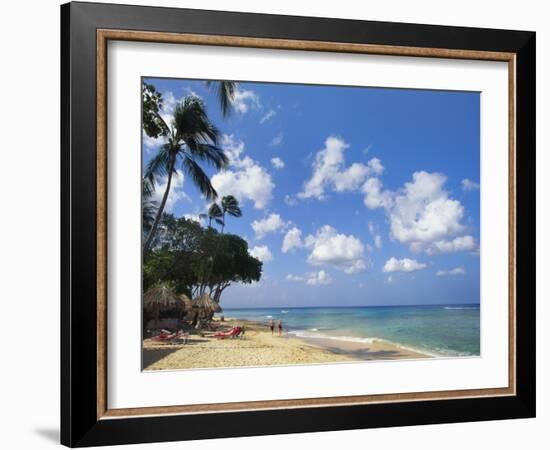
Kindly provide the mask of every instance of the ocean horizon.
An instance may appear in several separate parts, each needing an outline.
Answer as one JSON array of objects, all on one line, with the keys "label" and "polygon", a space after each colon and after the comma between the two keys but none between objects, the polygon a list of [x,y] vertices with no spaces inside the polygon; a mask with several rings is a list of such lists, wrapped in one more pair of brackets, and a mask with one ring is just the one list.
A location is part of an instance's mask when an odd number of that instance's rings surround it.
[{"label": "ocean horizon", "polygon": [[321,342],[328,340],[362,343],[387,342],[409,350],[420,352],[435,357],[480,356],[480,305],[476,303],[462,303],[460,304],[415,305],[353,306],[287,307],[233,308],[224,308],[223,314],[232,318],[267,323],[271,320],[282,321],[285,332],[292,336],[309,340],[313,342],[317,339]]}]

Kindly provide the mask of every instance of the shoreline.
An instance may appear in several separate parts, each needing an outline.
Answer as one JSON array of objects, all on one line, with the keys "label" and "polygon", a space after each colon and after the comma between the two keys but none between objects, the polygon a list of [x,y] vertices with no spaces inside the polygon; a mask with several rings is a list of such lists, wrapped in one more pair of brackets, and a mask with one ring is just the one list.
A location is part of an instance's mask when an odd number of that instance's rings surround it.
[{"label": "shoreline", "polygon": [[[442,356],[419,349],[405,346],[385,339],[373,337],[369,338],[341,336],[333,336],[320,334],[316,336],[308,336],[298,335],[296,330],[286,330],[283,337],[290,339],[296,339],[314,346],[339,354],[350,354],[355,353],[360,354],[362,349],[364,354],[363,357],[357,357],[357,361],[367,360],[412,359],[438,358]],[[377,351],[382,350],[395,352],[395,357],[380,358],[372,357],[367,350]],[[266,327],[266,323],[247,319],[225,318],[228,320]]]},{"label": "shoreline", "polygon": [[230,339],[218,339],[213,336],[213,332],[204,332],[204,335],[191,334],[187,342],[159,343],[148,338],[142,342],[143,370],[149,371],[160,370],[198,369],[234,367],[255,367],[372,361],[405,360],[432,358],[433,356],[414,350],[404,348],[391,342],[375,340],[371,342],[357,342],[341,340],[328,337],[300,337],[286,331],[280,338],[275,331],[273,336],[265,323],[226,317],[224,322],[214,319],[214,325],[220,328],[229,328],[233,326],[245,326],[245,334],[242,338]]}]

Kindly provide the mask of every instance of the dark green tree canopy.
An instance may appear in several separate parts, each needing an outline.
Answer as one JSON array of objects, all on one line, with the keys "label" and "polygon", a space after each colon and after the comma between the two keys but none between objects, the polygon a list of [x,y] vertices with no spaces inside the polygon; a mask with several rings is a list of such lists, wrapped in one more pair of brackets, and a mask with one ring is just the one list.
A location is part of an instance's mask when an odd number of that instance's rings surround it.
[{"label": "dark green tree canopy", "polygon": [[160,116],[160,111],[162,108],[162,94],[156,90],[155,86],[144,82],[142,86],[143,122],[143,129],[149,137],[158,138],[159,136],[167,134],[166,124],[165,124]]},{"label": "dark green tree canopy", "polygon": [[147,255],[144,264],[144,290],[160,282],[169,282],[177,293],[184,293],[192,298],[205,292],[219,303],[222,292],[233,283],[243,283],[248,284],[260,280],[262,272],[262,262],[249,254],[248,243],[239,236],[231,234],[223,234],[212,228],[202,228],[198,222],[182,218],[176,218],[172,215],[163,214],[156,250]]}]

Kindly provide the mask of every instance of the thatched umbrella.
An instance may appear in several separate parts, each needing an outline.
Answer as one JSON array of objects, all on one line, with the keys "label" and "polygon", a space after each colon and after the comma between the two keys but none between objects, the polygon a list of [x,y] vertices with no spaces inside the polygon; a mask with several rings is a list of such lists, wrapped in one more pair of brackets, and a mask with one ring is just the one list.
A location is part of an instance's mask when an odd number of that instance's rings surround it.
[{"label": "thatched umbrella", "polygon": [[162,284],[151,288],[143,295],[143,306],[144,312],[152,318],[158,320],[160,315],[169,314],[180,318],[186,310],[186,302],[178,296],[170,287]]},{"label": "thatched umbrella", "polygon": [[215,312],[219,308],[219,304],[212,299],[208,294],[204,293],[198,297],[193,300],[193,305],[198,309],[203,312],[208,313]]},{"label": "thatched umbrella", "polygon": [[184,294],[180,294],[179,298],[183,303],[185,307],[185,311],[187,312],[191,312],[192,311],[194,307],[194,303],[193,302],[189,297]]}]

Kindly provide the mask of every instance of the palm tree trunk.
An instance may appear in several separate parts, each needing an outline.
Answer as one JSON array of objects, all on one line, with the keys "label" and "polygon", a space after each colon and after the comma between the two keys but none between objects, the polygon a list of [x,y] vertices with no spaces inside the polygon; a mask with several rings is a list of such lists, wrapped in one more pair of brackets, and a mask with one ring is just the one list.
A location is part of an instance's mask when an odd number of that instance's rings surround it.
[{"label": "palm tree trunk", "polygon": [[143,248],[143,255],[145,256],[149,253],[152,242],[155,235],[163,213],[164,207],[165,207],[170,190],[172,177],[174,169],[176,155],[172,153],[170,161],[168,175],[166,188],[160,205],[157,212],[155,219]]},{"label": "palm tree trunk", "polygon": [[225,213],[224,211],[222,219],[221,232],[223,235],[225,224]]}]

